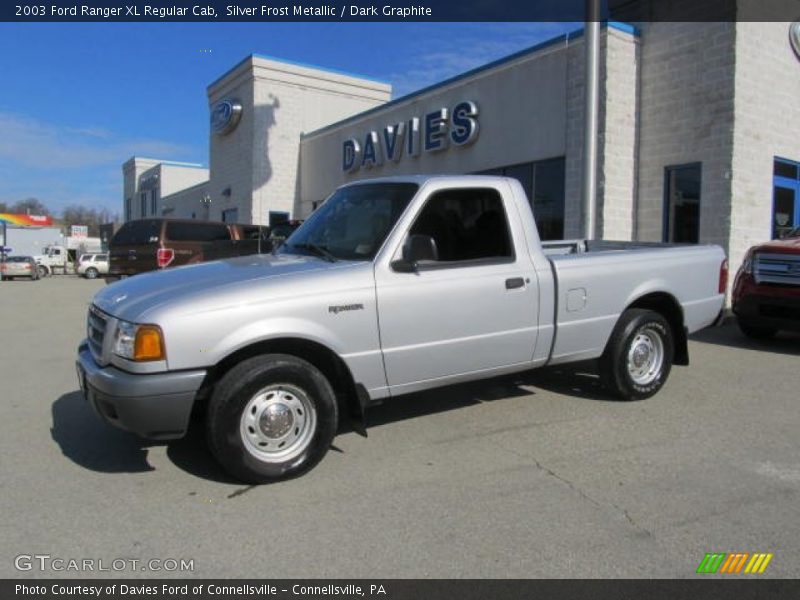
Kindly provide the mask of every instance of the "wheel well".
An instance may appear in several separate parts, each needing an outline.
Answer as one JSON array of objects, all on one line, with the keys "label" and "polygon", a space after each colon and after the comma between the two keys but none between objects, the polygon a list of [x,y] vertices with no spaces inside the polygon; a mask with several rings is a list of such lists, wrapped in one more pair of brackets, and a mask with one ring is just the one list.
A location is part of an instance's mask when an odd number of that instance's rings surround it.
[{"label": "wheel well", "polygon": [[651,310],[660,314],[667,320],[671,327],[675,342],[674,364],[681,365],[689,365],[687,333],[684,324],[683,310],[680,304],[672,295],[662,292],[656,292],[640,297],[627,307]]},{"label": "wheel well", "polygon": [[282,338],[267,340],[247,346],[226,357],[210,369],[201,387],[195,407],[196,410],[204,410],[215,384],[229,370],[244,360],[263,354],[276,353],[292,355],[307,361],[320,370],[332,386],[341,409],[351,414],[358,414],[361,409],[355,381],[349,369],[342,359],[331,349],[319,343],[300,338]]}]

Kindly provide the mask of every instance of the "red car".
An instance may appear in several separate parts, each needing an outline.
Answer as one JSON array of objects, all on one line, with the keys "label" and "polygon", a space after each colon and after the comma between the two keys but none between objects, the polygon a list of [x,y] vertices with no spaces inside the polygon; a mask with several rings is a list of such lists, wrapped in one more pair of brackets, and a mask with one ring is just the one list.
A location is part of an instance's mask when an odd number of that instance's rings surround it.
[{"label": "red car", "polygon": [[771,337],[780,330],[800,331],[800,228],[796,228],[782,239],[769,242],[749,249],[735,279],[732,302],[733,311],[736,315],[740,329],[750,337],[763,339]]}]

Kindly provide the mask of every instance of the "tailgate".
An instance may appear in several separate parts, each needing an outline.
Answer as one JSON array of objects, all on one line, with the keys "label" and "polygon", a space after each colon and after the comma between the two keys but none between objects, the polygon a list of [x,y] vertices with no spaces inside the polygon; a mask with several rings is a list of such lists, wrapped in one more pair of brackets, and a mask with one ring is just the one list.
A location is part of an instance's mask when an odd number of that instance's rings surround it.
[{"label": "tailgate", "polygon": [[158,246],[154,244],[146,245],[128,245],[112,246],[109,251],[109,273],[113,275],[132,275],[148,271],[157,270],[157,265],[156,254]]}]

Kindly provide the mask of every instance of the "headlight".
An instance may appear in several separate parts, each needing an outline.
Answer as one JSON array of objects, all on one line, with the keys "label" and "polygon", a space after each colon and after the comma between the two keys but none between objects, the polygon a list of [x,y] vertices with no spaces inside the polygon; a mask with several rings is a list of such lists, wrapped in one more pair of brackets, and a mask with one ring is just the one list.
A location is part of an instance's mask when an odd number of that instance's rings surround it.
[{"label": "headlight", "polygon": [[114,353],[123,358],[135,361],[153,361],[165,359],[165,348],[161,329],[157,325],[135,324],[123,321],[118,321],[114,346]]},{"label": "headlight", "polygon": [[746,254],[742,266],[742,272],[746,274],[753,274],[753,263],[755,258],[753,249],[751,248]]}]

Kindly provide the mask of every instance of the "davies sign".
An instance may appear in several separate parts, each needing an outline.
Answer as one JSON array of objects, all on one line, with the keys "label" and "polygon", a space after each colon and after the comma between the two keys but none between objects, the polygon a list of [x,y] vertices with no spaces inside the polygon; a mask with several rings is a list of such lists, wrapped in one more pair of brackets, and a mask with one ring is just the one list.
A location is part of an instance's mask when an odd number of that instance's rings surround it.
[{"label": "davies sign", "polygon": [[455,105],[452,109],[442,108],[426,114],[421,118],[415,117],[408,120],[386,126],[380,131],[370,131],[362,138],[349,138],[343,142],[342,169],[346,172],[354,172],[362,168],[378,167],[388,161],[399,162],[403,156],[416,157],[423,151],[429,153],[445,151],[452,146],[464,146],[472,143],[477,139],[479,130],[477,105],[470,101],[464,101]]}]

